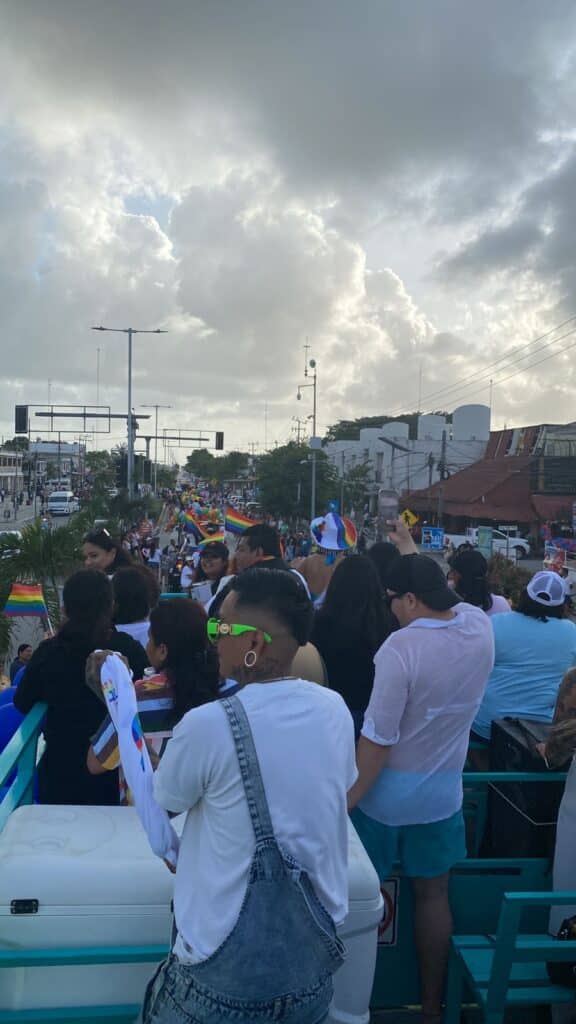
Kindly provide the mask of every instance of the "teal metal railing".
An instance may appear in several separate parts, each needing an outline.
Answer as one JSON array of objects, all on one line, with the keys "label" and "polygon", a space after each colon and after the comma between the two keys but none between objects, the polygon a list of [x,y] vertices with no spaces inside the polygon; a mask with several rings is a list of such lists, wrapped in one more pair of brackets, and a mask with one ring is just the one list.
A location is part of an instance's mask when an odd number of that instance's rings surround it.
[{"label": "teal metal railing", "polygon": [[[33,707],[9,742],[0,756],[0,788],[7,787],[0,804],[0,832],[3,829],[11,813],[19,806],[33,803],[34,781],[37,759],[38,741],[46,711],[46,704],[40,703]],[[7,782],[14,772],[14,778],[7,786]]]}]

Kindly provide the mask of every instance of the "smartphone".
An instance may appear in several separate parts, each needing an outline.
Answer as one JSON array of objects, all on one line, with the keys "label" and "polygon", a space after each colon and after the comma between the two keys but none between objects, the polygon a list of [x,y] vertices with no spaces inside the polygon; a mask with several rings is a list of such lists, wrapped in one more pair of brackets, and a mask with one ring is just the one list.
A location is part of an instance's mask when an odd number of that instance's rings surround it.
[{"label": "smartphone", "polygon": [[378,520],[380,532],[387,533],[391,528],[393,523],[398,519],[399,513],[399,498],[397,493],[392,490],[381,489],[378,494]]}]

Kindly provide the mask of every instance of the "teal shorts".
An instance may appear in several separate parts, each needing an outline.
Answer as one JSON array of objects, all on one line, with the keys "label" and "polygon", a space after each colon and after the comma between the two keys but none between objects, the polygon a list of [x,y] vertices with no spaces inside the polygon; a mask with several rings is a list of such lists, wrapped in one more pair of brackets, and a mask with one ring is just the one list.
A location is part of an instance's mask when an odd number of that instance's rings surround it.
[{"label": "teal shorts", "polygon": [[365,814],[358,807],[351,812],[350,817],[381,881],[390,877],[394,863],[401,862],[404,876],[416,878],[435,878],[445,874],[458,862],[465,859],[467,854],[466,848],[464,819],[461,809],[449,818],[435,822],[415,825],[391,826],[381,823]]}]

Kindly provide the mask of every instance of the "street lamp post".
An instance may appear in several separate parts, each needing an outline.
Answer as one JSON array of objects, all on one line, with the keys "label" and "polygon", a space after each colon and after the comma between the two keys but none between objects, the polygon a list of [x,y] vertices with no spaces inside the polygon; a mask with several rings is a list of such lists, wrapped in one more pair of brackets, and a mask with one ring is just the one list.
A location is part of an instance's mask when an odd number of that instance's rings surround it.
[{"label": "street lamp post", "polygon": [[143,408],[155,408],[155,430],[154,461],[154,479],[153,477],[154,494],[157,495],[157,473],[158,451],[158,409],[171,409],[174,407],[170,405],[151,404],[153,405],[142,405]]},{"label": "street lamp post", "polygon": [[[311,521],[315,518],[316,507],[317,472],[316,449],[317,411],[317,365],[315,359],[311,359],[306,363],[304,374],[305,378],[312,377],[312,382],[310,383],[299,385],[297,393],[297,399],[301,401],[302,395],[301,393],[304,388],[312,387],[313,391],[312,436],[311,441]],[[313,373],[308,373],[310,369]]]},{"label": "street lamp post", "polygon": [[122,329],[97,326],[90,329],[114,333],[122,333],[128,335],[128,395],[127,424],[127,487],[129,501],[134,497],[133,485],[134,467],[134,427],[132,407],[132,339],[135,334],[160,334],[168,332],[161,329],[147,330],[135,329],[131,327]]}]

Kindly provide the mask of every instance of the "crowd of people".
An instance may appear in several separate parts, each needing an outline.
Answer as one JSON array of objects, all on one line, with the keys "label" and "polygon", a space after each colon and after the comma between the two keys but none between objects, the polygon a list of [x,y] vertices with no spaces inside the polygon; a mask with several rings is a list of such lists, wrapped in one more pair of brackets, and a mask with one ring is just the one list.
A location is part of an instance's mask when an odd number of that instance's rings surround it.
[{"label": "crowd of people", "polygon": [[[150,543],[145,564],[104,529],[87,534],[82,550],[85,566],[67,579],[63,594],[65,621],[56,634],[33,651],[21,648],[14,663],[14,705],[24,714],[39,700],[48,704],[44,730],[46,749],[38,770],[41,803],[122,805],[131,801],[129,781],[124,777],[115,727],[101,699],[100,674],[107,651],[119,651],[132,671],[142,732],[155,770],[154,799],[171,814],[187,814],[175,878],[173,952],[149,987],[143,1012],[144,1024],[169,1022],[176,1007],[182,1019],[211,1021],[232,1007],[239,1022],[277,1018],[291,1024],[320,1024],[329,1010],[332,975],[343,958],[336,930],[347,914],[348,813],[382,881],[389,877],[396,861],[412,883],[423,1023],[439,1023],[452,925],[449,897],[450,870],[466,856],[462,776],[472,737],[475,755],[487,766],[492,722],[507,716],[551,722],[550,739],[540,752],[552,768],[576,752],[576,626],[567,615],[565,585],[553,570],[535,573],[514,608],[490,586],[486,560],[474,549],[452,556],[447,574],[436,561],[418,552],[407,528],[398,520],[388,539],[359,554],[354,526],[331,512],[311,523],[310,550],[298,558],[297,547],[266,523],[246,528],[233,551],[220,540],[207,542],[182,570],[182,596],[161,600]],[[575,887],[576,876],[569,853],[576,827],[576,776],[571,771],[562,810],[555,880],[564,888]],[[206,1016],[207,992],[213,1017]]]}]

